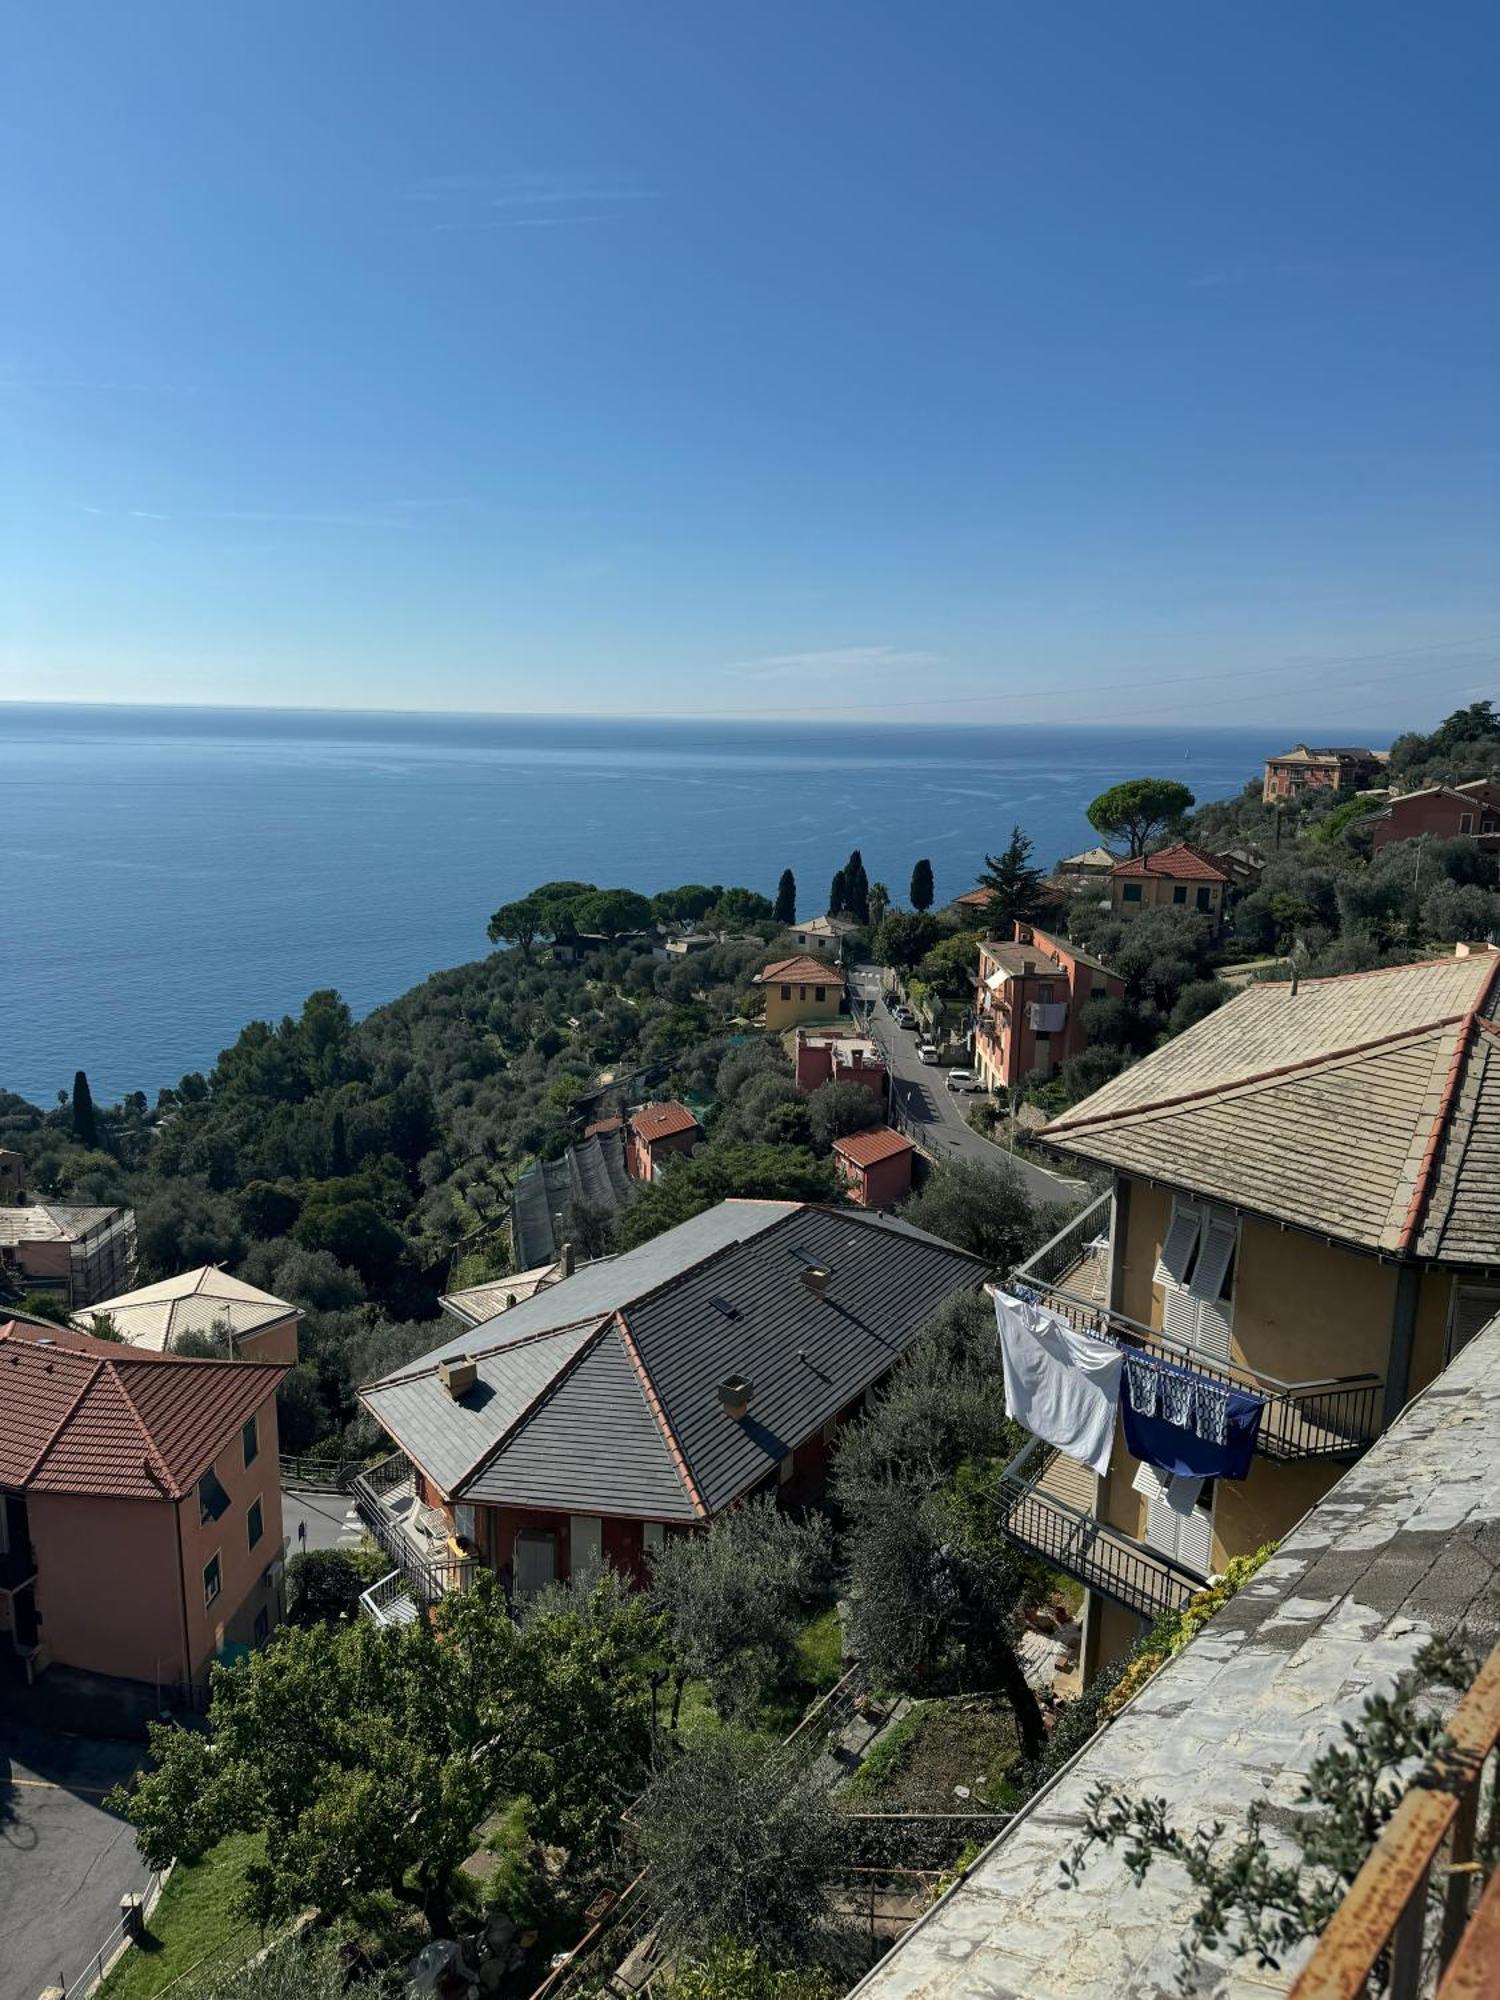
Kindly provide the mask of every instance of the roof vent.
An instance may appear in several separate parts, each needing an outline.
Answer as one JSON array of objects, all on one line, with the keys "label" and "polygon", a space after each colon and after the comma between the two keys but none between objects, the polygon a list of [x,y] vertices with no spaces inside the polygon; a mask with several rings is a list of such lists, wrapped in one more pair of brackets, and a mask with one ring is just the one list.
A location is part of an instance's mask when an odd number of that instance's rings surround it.
[{"label": "roof vent", "polygon": [[727,1417],[733,1421],[739,1421],[746,1415],[753,1395],[753,1385],[747,1378],[733,1376],[723,1379],[718,1386],[718,1396]]},{"label": "roof vent", "polygon": [[831,1274],[828,1268],[820,1265],[810,1265],[801,1272],[801,1279],[804,1284],[815,1297],[822,1299],[825,1295]]},{"label": "roof vent", "polygon": [[477,1363],[469,1356],[463,1354],[444,1358],[439,1363],[439,1376],[449,1397],[457,1401],[473,1388],[477,1380]]},{"label": "roof vent", "polygon": [[558,1262],[561,1276],[564,1280],[574,1275],[575,1266],[575,1256],[573,1244],[569,1241],[564,1241],[561,1246]]}]

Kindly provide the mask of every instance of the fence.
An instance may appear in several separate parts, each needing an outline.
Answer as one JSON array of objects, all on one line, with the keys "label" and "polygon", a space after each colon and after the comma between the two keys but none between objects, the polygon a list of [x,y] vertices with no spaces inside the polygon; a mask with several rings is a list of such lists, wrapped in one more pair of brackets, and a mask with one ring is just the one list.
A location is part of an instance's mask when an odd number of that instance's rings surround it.
[{"label": "fence", "polygon": [[409,1592],[417,1604],[435,1604],[446,1592],[467,1590],[480,1566],[473,1558],[423,1554],[414,1543],[407,1528],[390,1514],[384,1498],[413,1482],[413,1467],[399,1451],[361,1470],[352,1479],[349,1487],[369,1534],[405,1577]]},{"label": "fence", "polygon": [[59,1990],[67,2000],[84,2000],[95,1991],[116,1959],[128,1945],[140,1937],[155,1909],[169,1870],[152,1871],[139,1907],[120,1917],[94,1955],[77,1977],[71,1981],[59,1981]]},{"label": "fence", "polygon": [[1449,1745],[1408,1790],[1352,1883],[1292,1990],[1291,2000],[1361,2000],[1373,1991],[1391,2000],[1413,2000],[1435,1994],[1438,2000],[1473,2000],[1496,1991],[1496,1935],[1500,1928],[1500,1874],[1490,1881],[1500,1847],[1500,1785],[1495,1753],[1500,1739],[1500,1651],[1495,1648],[1448,1722]]},{"label": "fence", "polygon": [[302,1455],[281,1454],[279,1462],[281,1483],[284,1488],[299,1488],[312,1491],[347,1492],[353,1481],[370,1462],[361,1460],[331,1460]]}]

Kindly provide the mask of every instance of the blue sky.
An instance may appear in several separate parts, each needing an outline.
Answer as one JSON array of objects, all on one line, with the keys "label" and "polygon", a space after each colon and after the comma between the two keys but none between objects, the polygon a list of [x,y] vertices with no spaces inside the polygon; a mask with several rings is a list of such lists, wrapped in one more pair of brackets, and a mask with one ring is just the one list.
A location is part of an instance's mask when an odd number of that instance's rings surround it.
[{"label": "blue sky", "polygon": [[1409,722],[1493,687],[1500,642],[1497,372],[1500,16],[1492,4],[1012,5],[1003,0],[797,0],[797,4],[351,0],[52,0],[10,18],[3,192],[8,301],[0,336],[0,697],[498,710],[861,714],[943,719]]}]

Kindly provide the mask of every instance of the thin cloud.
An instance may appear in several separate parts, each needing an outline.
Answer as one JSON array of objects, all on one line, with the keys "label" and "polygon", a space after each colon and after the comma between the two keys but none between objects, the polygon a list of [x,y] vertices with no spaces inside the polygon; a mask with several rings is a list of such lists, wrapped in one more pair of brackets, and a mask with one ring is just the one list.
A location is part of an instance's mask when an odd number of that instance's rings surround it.
[{"label": "thin cloud", "polygon": [[727,671],[755,680],[833,675],[855,675],[932,667],[941,663],[941,656],[928,651],[903,649],[885,645],[814,650],[767,656],[731,663]]}]

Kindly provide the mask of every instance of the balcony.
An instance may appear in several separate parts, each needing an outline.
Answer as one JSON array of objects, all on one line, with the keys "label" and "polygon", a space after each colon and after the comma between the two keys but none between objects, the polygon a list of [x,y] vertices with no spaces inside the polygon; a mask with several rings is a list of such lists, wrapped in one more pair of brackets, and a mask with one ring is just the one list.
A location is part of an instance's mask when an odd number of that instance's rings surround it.
[{"label": "balcony", "polygon": [[1065,1456],[1040,1439],[1032,1439],[1002,1473],[1002,1507],[998,1525],[1010,1541],[1103,1596],[1147,1620],[1183,1608],[1190,1598],[1206,1586],[1207,1578],[1100,1520],[1079,1503],[1077,1470]]},{"label": "balcony", "polygon": [[1011,1274],[1010,1284],[1029,1287],[1048,1308],[1079,1331],[1174,1364],[1210,1380],[1266,1399],[1255,1450],[1267,1459],[1282,1463],[1349,1460],[1365,1452],[1379,1434],[1384,1396],[1383,1379],[1370,1373],[1288,1382],[1229,1360],[1215,1360],[1181,1341],[1109,1308],[1109,1202],[1107,1194],[1085,1209]]},{"label": "balcony", "polygon": [[394,1569],[360,1599],[365,1612],[381,1624],[407,1622],[422,1608],[436,1603],[448,1592],[467,1590],[481,1566],[475,1559],[453,1554],[445,1517],[421,1503],[414,1466],[399,1451],[355,1476],[349,1489],[368,1532],[393,1563]]}]

